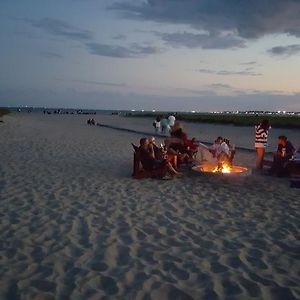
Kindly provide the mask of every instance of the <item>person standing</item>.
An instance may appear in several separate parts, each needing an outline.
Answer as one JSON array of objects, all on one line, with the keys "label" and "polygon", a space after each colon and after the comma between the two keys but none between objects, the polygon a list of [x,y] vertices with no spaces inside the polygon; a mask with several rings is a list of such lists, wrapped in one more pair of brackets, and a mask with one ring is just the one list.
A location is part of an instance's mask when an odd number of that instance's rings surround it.
[{"label": "person standing", "polygon": [[256,169],[258,170],[262,170],[263,166],[264,157],[265,151],[265,149],[267,146],[268,132],[271,127],[268,119],[264,119],[262,122],[255,126],[255,147],[257,152],[256,165]]},{"label": "person standing", "polygon": [[175,123],[176,119],[174,115],[172,113],[168,118],[168,120],[171,131]]},{"label": "person standing", "polygon": [[161,130],[162,134],[168,134],[169,132],[169,125],[168,120],[167,118],[163,116],[161,120],[160,119]]},{"label": "person standing", "polygon": [[155,129],[155,133],[159,133],[161,131],[161,127],[160,116],[157,116],[153,123],[154,129]]}]

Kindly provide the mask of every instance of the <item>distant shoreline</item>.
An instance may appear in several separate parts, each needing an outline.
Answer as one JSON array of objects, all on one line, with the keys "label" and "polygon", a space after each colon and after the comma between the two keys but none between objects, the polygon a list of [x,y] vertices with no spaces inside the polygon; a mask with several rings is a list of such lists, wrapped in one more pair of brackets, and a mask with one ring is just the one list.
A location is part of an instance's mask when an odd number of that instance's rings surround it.
[{"label": "distant shoreline", "polygon": [[[259,123],[264,119],[268,119],[272,127],[279,128],[300,129],[300,116],[286,115],[260,115],[238,114],[215,114],[193,113],[176,113],[176,119],[188,122],[205,123],[219,124],[239,126],[253,126]],[[148,113],[132,112],[126,114],[126,117],[149,118],[154,118],[159,115],[162,116],[167,116],[163,113],[158,112],[156,113]]]},{"label": "distant shoreline", "polygon": [[[216,113],[202,112],[175,112],[176,119],[188,122],[218,124],[238,126],[253,126],[265,119],[269,119],[270,123],[273,128],[300,129],[300,112],[285,112],[278,113],[274,112],[251,111],[247,112],[241,112],[237,113],[231,112],[220,112]],[[112,115],[137,118],[150,118],[154,119],[158,116],[163,116],[167,117],[173,112],[161,111],[151,111],[117,110],[86,109],[64,108],[52,108],[30,107],[12,107],[0,108],[0,117],[1,115],[1,110],[6,112],[41,112],[45,114],[78,114],[82,115],[97,114]]]}]

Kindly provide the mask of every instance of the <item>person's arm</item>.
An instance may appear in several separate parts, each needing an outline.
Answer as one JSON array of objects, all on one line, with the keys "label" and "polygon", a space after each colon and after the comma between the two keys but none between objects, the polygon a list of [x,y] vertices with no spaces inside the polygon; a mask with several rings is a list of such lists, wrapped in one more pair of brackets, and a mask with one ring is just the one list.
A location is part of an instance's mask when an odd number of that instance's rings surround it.
[{"label": "person's arm", "polygon": [[155,158],[155,154],[153,145],[154,144],[150,143],[148,148],[149,154],[150,157]]}]

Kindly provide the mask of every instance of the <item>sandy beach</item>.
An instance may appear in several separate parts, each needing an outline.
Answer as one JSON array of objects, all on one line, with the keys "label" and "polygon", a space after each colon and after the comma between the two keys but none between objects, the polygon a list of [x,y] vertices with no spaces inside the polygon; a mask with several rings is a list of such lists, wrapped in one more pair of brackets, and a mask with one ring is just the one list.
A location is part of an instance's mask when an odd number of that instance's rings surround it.
[{"label": "sandy beach", "polygon": [[[290,187],[288,179],[271,177],[255,174],[240,178],[198,174],[189,170],[184,170],[184,177],[167,181],[155,179],[136,180],[131,177],[133,153],[131,142],[137,143],[142,135],[96,126],[86,126],[86,120],[90,116],[76,115],[50,115],[21,113],[5,116],[0,126],[1,155],[0,160],[1,236],[0,255],[0,299],[48,299],[102,299],[181,300],[196,299],[300,299],[300,189]],[[122,127],[130,123],[131,128],[145,130],[142,120],[96,115],[97,121]],[[235,158],[236,164],[252,168],[255,164],[255,151],[238,151]],[[194,135],[198,130],[198,125],[189,124],[188,130]]]}]

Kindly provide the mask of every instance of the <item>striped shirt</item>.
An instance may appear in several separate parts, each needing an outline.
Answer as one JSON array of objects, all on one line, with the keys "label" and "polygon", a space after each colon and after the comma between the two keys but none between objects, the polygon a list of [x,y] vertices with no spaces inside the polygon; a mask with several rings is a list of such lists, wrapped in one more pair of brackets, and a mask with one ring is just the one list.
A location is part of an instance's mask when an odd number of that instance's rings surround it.
[{"label": "striped shirt", "polygon": [[255,126],[255,147],[261,147],[265,148],[267,145],[268,130],[261,127],[261,124]]}]

